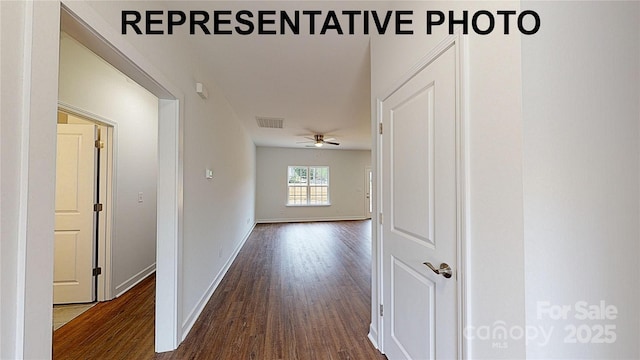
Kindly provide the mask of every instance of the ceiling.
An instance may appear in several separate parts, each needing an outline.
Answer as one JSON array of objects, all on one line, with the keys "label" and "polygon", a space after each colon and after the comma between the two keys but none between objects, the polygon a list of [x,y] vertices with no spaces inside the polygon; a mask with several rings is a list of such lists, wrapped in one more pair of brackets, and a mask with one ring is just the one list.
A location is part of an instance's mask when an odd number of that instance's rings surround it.
[{"label": "ceiling", "polygon": [[[371,149],[370,106],[370,66],[369,37],[365,35],[338,35],[333,31],[323,35],[309,35],[308,30],[297,35],[216,35],[193,35],[185,37],[191,44],[193,50],[209,68],[212,79],[196,79],[210,87],[215,85],[222,91],[257,146],[304,148],[306,144],[298,144],[306,136],[317,134],[335,138],[340,146],[326,145],[322,148],[355,149]],[[242,10],[287,10],[339,10],[346,7],[349,2],[247,2],[243,1],[225,2],[186,2],[164,2],[164,8],[176,10],[230,10],[234,12]],[[255,117],[284,118],[283,129],[259,128]],[[304,18],[300,19],[304,27]]]}]

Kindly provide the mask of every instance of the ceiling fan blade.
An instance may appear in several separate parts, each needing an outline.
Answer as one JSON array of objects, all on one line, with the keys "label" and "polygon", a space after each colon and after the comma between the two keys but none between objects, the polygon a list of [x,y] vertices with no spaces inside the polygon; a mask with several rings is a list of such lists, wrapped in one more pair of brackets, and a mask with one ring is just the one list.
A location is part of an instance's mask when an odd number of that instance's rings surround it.
[{"label": "ceiling fan blade", "polygon": [[339,143],[335,142],[327,141],[323,141],[324,143],[334,145],[340,145]]},{"label": "ceiling fan blade", "polygon": [[330,141],[337,140],[333,137],[329,137],[331,138],[324,138],[325,141]]},{"label": "ceiling fan blade", "polygon": [[304,136],[305,139],[309,139],[310,140],[315,141],[315,138],[310,136]]},{"label": "ceiling fan blade", "polygon": [[315,139],[314,141],[298,141],[295,143],[315,143]]}]

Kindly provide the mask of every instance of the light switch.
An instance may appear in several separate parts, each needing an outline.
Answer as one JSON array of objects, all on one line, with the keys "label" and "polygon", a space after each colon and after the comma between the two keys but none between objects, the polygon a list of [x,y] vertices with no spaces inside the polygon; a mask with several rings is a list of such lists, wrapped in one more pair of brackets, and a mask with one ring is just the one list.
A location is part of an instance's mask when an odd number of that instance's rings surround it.
[{"label": "light switch", "polygon": [[206,179],[212,179],[213,177],[213,170],[209,169],[206,169],[205,175]]},{"label": "light switch", "polygon": [[138,202],[141,203],[143,202],[143,192],[139,192],[138,195]]}]

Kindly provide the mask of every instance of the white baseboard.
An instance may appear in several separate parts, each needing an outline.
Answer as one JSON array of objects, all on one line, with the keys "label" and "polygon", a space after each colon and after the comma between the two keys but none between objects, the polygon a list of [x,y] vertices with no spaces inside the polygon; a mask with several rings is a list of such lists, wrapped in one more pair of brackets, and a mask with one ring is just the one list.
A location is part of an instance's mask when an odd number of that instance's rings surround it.
[{"label": "white baseboard", "polygon": [[377,342],[378,336],[377,330],[373,328],[373,324],[371,324],[368,336],[368,338],[374,347],[379,350],[380,349]]},{"label": "white baseboard", "polygon": [[306,222],[314,222],[337,221],[363,220],[368,219],[362,216],[345,216],[341,217],[330,217],[308,218],[286,218],[264,219],[258,219],[256,223],[283,223]]},{"label": "white baseboard", "polygon": [[156,264],[155,262],[149,266],[133,276],[115,288],[116,298],[127,292],[129,290],[147,277],[155,272],[156,268]]},{"label": "white baseboard", "polygon": [[230,257],[209,286],[196,305],[189,314],[189,315],[182,324],[182,336],[181,343],[185,339],[206,305],[237,256],[243,246],[251,234],[257,223],[254,223],[242,240],[234,250]]}]

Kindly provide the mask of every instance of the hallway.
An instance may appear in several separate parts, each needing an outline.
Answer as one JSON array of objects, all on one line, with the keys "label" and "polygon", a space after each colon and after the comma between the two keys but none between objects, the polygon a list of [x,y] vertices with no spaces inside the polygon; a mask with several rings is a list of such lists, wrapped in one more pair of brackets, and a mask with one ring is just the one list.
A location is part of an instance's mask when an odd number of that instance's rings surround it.
[{"label": "hallway", "polygon": [[[371,261],[370,220],[331,223],[261,224],[256,227],[186,339],[176,351],[155,355],[157,359],[384,359],[373,347],[367,338],[370,316],[370,267]],[[132,358],[132,350],[137,358],[153,358],[153,342],[140,331],[152,332],[153,301],[141,301],[132,307],[150,309],[130,316],[122,316],[122,320],[139,321],[144,315],[147,326],[137,325],[137,330],[126,329],[122,325],[114,332],[101,326],[111,327],[106,319],[102,321],[93,320],[84,330],[72,332],[71,328],[83,326],[83,319],[90,319],[93,309],[59,330],[54,337],[54,359],[83,358],[87,359],[104,358],[117,359]],[[67,338],[85,333],[87,338],[92,338],[88,331],[98,334],[109,332],[109,336],[100,336],[102,343]],[[139,292],[141,286],[146,294],[134,297],[141,299],[153,298],[153,286],[144,285],[152,281],[143,282],[131,292]],[[57,345],[59,338],[74,346],[63,349]],[[113,301],[126,300],[127,295]],[[122,314],[131,310],[122,308]]]}]

